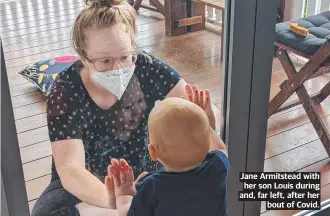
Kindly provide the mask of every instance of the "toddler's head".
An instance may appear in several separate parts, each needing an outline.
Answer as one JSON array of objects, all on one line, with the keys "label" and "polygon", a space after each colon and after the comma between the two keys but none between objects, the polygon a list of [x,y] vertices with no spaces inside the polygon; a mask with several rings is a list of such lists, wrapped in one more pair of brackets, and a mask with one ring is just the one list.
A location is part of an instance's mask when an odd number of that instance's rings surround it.
[{"label": "toddler's head", "polygon": [[148,123],[150,144],[149,147],[149,152],[153,160],[157,160],[163,164],[167,170],[177,172],[189,170],[195,167],[204,160],[209,150],[210,142],[210,126],[208,118],[204,110],[197,105],[187,100],[179,98],[167,98],[154,107],[150,114]]}]

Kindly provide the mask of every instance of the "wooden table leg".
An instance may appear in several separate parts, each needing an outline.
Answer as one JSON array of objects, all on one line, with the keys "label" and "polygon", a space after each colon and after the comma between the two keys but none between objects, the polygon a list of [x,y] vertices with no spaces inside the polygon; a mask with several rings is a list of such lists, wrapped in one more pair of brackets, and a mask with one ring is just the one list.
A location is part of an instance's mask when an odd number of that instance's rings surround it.
[{"label": "wooden table leg", "polygon": [[202,23],[190,26],[187,28],[189,32],[192,32],[205,29],[205,7],[206,5],[204,4],[191,1],[187,1],[187,18],[192,17],[198,16],[202,16]]},{"label": "wooden table leg", "polygon": [[159,0],[150,0],[150,1],[154,7],[156,7],[158,11],[159,12],[165,17],[168,15],[166,14],[164,5],[159,2]]},{"label": "wooden table leg", "polygon": [[140,7],[143,0],[135,0],[134,6],[135,10],[138,10]]},{"label": "wooden table leg", "polygon": [[165,20],[165,32],[167,36],[174,36],[182,34],[187,33],[187,27],[176,27],[175,25],[175,21],[178,20],[186,18],[187,14],[187,10],[185,1],[177,0],[164,0],[165,10],[165,15],[166,13]]}]

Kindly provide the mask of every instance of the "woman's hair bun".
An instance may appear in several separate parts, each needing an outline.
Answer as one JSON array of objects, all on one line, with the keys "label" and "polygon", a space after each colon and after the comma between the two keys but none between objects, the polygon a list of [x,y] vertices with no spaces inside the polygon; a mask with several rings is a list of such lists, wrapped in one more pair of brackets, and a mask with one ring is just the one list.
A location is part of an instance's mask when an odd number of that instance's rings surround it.
[{"label": "woman's hair bun", "polygon": [[126,2],[124,1],[126,0],[85,0],[85,4],[88,5],[93,5],[106,6],[110,7],[116,5],[120,5]]}]

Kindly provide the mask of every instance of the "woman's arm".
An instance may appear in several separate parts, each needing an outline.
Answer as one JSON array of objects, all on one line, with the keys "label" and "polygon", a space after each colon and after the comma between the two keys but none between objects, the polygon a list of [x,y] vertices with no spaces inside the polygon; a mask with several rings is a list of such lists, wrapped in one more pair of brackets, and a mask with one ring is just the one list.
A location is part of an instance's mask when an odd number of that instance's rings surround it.
[{"label": "woman's arm", "polygon": [[85,164],[85,156],[84,147],[82,141],[77,139],[71,140],[65,140],[54,142],[52,144],[52,150],[56,168],[63,186],[65,189],[84,202],[91,205],[98,207],[105,208],[109,208],[106,189],[104,184],[87,170],[86,171]]}]

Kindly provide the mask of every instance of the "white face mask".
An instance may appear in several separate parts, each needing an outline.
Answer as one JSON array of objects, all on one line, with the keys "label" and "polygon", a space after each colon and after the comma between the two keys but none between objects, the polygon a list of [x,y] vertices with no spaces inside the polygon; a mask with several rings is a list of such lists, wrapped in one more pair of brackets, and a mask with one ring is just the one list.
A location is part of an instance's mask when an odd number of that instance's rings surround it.
[{"label": "white face mask", "polygon": [[92,69],[93,73],[92,75],[92,79],[110,92],[116,96],[117,96],[118,100],[120,100],[126,88],[134,73],[135,68],[135,64],[131,65],[133,66],[122,68],[117,69],[119,70],[114,70],[102,72],[97,72]]}]

